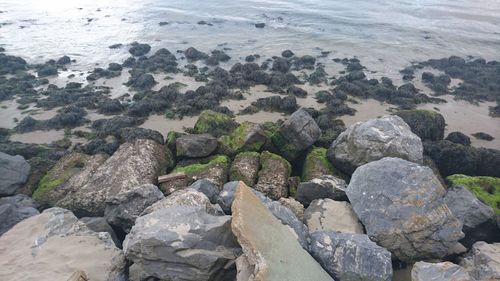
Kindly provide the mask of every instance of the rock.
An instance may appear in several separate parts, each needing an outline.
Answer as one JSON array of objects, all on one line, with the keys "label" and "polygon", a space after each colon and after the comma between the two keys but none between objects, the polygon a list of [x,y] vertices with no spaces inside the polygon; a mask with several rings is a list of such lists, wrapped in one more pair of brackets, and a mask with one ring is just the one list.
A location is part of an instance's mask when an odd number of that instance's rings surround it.
[{"label": "rock", "polygon": [[134,225],[136,219],[147,207],[164,198],[163,193],[155,185],[149,184],[143,184],[145,185],[138,186],[117,194],[114,196],[106,200],[106,205],[104,213],[104,216],[109,224],[124,231],[126,233],[130,232],[131,227]]},{"label": "rock", "polygon": [[233,156],[241,152],[248,151],[260,151],[261,149],[266,143],[268,139],[265,133],[261,128],[260,125],[248,122],[243,122],[240,126],[235,129],[230,135],[226,135],[219,138],[220,148],[221,153],[226,155]]},{"label": "rock", "polygon": [[477,139],[488,141],[490,141],[494,140],[494,137],[489,134],[482,132],[478,132],[471,135],[473,136]]},{"label": "rock", "polygon": [[[231,210],[232,204],[234,200],[236,191],[240,183],[239,181],[232,181],[225,184],[224,185],[222,190],[219,195],[218,203],[226,214],[230,215],[231,214]],[[273,201],[267,197],[261,192],[258,191],[254,189],[252,189],[252,190],[255,194],[263,203],[267,203]]]},{"label": "rock", "polygon": [[475,148],[458,144],[445,140],[437,142],[424,142],[425,154],[431,157],[435,163],[443,177],[445,177],[454,174],[461,174],[476,175],[477,169],[477,162],[478,154]]},{"label": "rock", "polygon": [[75,272],[80,270],[86,273],[88,280],[126,280],[125,271],[125,260],[122,251],[116,247],[108,233],[97,233],[89,229],[73,215],[70,211],[58,208],[51,208],[40,214],[27,219],[19,223],[6,233],[0,237],[0,251],[2,255],[0,262],[0,280],[67,280]]},{"label": "rock", "polygon": [[412,110],[405,110],[397,112],[394,114],[402,118],[404,122],[408,124],[412,132],[418,136],[422,140],[427,140],[436,141],[444,139],[444,132],[446,124],[444,117],[440,114],[434,111],[418,109]]},{"label": "rock", "polygon": [[309,233],[307,228],[295,215],[289,208],[276,201],[272,201],[264,202],[261,200],[269,211],[284,225],[288,226],[293,233],[297,236],[297,239],[300,244],[305,250],[309,250]]},{"label": "rock", "polygon": [[314,179],[308,182],[303,182],[299,184],[295,198],[298,201],[306,207],[313,201],[317,199],[329,198],[335,200],[339,201],[343,201],[347,200],[346,191],[347,185],[344,180],[333,176],[322,176],[322,177]]},{"label": "rock", "polygon": [[248,259],[244,253],[235,260],[237,270],[236,281],[249,281],[252,276],[253,272],[253,268],[248,261]]},{"label": "rock", "polygon": [[256,23],[255,26],[257,28],[264,28],[265,27],[265,23]]},{"label": "rock", "polygon": [[403,261],[412,261],[424,259],[438,259],[448,255],[463,252],[465,248],[457,241],[463,238],[462,225],[453,215],[448,207],[443,201],[445,190],[430,168],[397,158],[386,157],[380,160],[363,165],[354,172],[346,192],[356,214],[366,229],[367,233],[373,241],[392,252],[399,259]]},{"label": "rock", "polygon": [[445,140],[447,140],[454,143],[459,144],[466,146],[468,146],[472,143],[471,142],[470,138],[466,135],[460,132],[452,132],[450,133],[449,133]]},{"label": "rock", "polygon": [[28,162],[21,156],[13,156],[0,152],[0,196],[7,196],[15,194],[18,189],[26,182],[30,173],[30,166]]},{"label": "rock", "polygon": [[108,223],[105,218],[101,217],[82,217],[84,218],[80,218],[80,221],[84,223],[89,229],[95,232],[104,232],[108,233],[113,241],[117,247],[121,247],[121,241],[119,241],[114,230],[113,229]]},{"label": "rock", "polygon": [[198,180],[191,185],[190,188],[202,193],[209,199],[212,204],[216,204],[219,197],[219,187],[209,180],[205,179],[200,179],[202,180]]},{"label": "rock", "polygon": [[471,277],[481,281],[500,280],[500,243],[488,244],[484,242],[476,242],[473,246],[470,252],[461,260],[460,265],[466,269],[469,273]]},{"label": "rock", "polygon": [[411,274],[412,281],[474,281],[466,271],[461,267],[457,265],[450,262],[432,263],[422,262],[418,262],[414,264]]},{"label": "rock", "polygon": [[218,144],[217,139],[212,136],[208,134],[202,134],[196,135],[188,135],[182,136],[176,139],[176,153],[177,157],[203,157],[208,156],[216,150]]},{"label": "rock", "polygon": [[165,175],[158,177],[158,182],[160,190],[166,195],[168,195],[174,192],[174,191],[183,189],[187,187],[189,179],[186,173],[182,172],[180,173],[173,173],[166,175]]},{"label": "rock", "polygon": [[151,49],[151,47],[147,44],[145,44],[133,43],[131,48],[129,50],[130,54],[131,54],[134,56],[143,56],[148,53]]},{"label": "rock", "polygon": [[500,178],[481,176],[474,177],[463,175],[458,174],[456,175],[447,176],[446,181],[450,183],[451,186],[460,186],[464,187],[471,192],[481,201],[493,209],[496,214],[500,214]]},{"label": "rock", "polygon": [[327,149],[320,147],[314,147],[308,153],[306,157],[305,161],[303,165],[302,176],[302,181],[309,181],[313,179],[318,178],[325,175],[335,175],[335,169],[332,165],[327,158]]},{"label": "rock", "polygon": [[185,173],[188,178],[188,185],[200,179],[207,179],[211,181],[218,186],[222,186],[223,184],[227,182],[228,175],[230,163],[230,159],[224,155],[216,155],[206,159],[202,159],[197,163],[192,164],[184,166],[177,166],[173,171],[173,173]]},{"label": "rock", "polygon": [[203,209],[195,207],[178,206],[157,210],[138,218],[130,233],[126,237],[123,248],[126,258],[134,262],[134,266],[144,273],[148,277],[156,278],[164,280],[223,280],[224,276],[232,273],[227,270],[241,251],[231,231],[231,216],[214,216],[207,213]]},{"label": "rock", "polygon": [[271,214],[268,209],[264,206],[256,195],[246,186],[241,182],[237,188],[235,199],[232,208],[233,219],[231,225],[233,232],[241,245],[251,267],[252,277],[250,280],[313,280],[318,281],[329,280],[333,280],[321,267],[301,246],[292,232]]},{"label": "rock", "polygon": [[261,169],[258,174],[258,180],[257,184],[254,188],[272,199],[277,200],[282,197],[288,197],[288,179],[291,174],[291,166],[287,160],[278,155],[266,151],[262,152],[260,157]]},{"label": "rock", "polygon": [[295,54],[290,50],[287,50],[283,51],[281,55],[286,58],[289,58],[294,56]]},{"label": "rock", "polygon": [[207,57],[209,56],[205,53],[198,50],[193,47],[187,48],[184,52],[185,57],[190,61],[196,61],[209,58]]},{"label": "rock", "polygon": [[260,165],[260,153],[256,152],[244,152],[237,155],[231,165],[230,172],[230,181],[242,181],[249,186],[254,186],[257,182]]},{"label": "rock", "polygon": [[47,157],[40,157],[36,156],[31,158],[27,160],[31,167],[30,174],[27,181],[23,186],[18,192],[19,193],[31,196],[38,186],[39,182],[48,171],[52,168],[56,161]]},{"label": "rock", "polygon": [[500,241],[499,230],[496,223],[494,210],[480,201],[468,190],[464,187],[460,186],[453,186],[448,188],[445,197],[445,202],[455,217],[461,221],[463,225],[463,231],[465,234],[465,238],[460,242],[467,247],[471,247],[476,241],[495,242]]},{"label": "rock", "polygon": [[348,174],[352,174],[356,168],[364,164],[381,159],[385,157],[396,157],[417,163],[422,163],[423,159],[423,150],[422,143],[418,136],[411,132],[410,128],[399,116],[385,116],[383,117],[353,124],[334,141],[328,151],[328,157],[335,167]]},{"label": "rock", "polygon": [[306,223],[310,233],[317,231],[333,231],[343,233],[351,233],[364,234],[363,227],[359,221],[350,204],[343,201],[336,201],[329,199],[318,199],[313,201],[305,211],[304,216],[304,222]]},{"label": "rock", "polygon": [[300,221],[304,221],[304,207],[301,203],[290,197],[291,198],[283,198],[283,197],[279,199],[279,202],[284,206],[290,209]]},{"label": "rock", "polygon": [[36,204],[33,202],[31,198],[25,195],[20,194],[13,196],[0,198],[0,236],[21,221],[32,216],[39,214],[39,212],[36,208]]},{"label": "rock", "polygon": [[307,97],[307,91],[306,91],[303,89],[296,86],[290,86],[287,90],[287,94],[290,95],[297,96],[295,97],[303,98]]},{"label": "rock", "polygon": [[213,215],[225,215],[219,205],[212,205],[208,198],[202,193],[195,190],[191,188],[187,188],[182,190],[177,191],[171,194],[165,198],[156,202],[150,206],[144,209],[141,216],[149,214],[158,210],[174,207],[184,206],[189,207],[194,207],[202,209],[207,213]]},{"label": "rock", "polygon": [[194,131],[199,134],[208,133],[216,137],[219,137],[223,135],[227,135],[231,133],[234,129],[238,127],[238,123],[237,123],[229,116],[225,114],[208,110],[204,110],[206,111],[201,112],[196,123],[194,127]]},{"label": "rock", "polygon": [[152,184],[157,181],[158,175],[162,168],[161,166],[165,158],[165,150],[163,146],[151,140],[144,140],[140,139],[130,143],[126,143],[120,146],[118,150],[92,173],[85,177],[80,173],[75,175],[68,181],[73,184],[65,186],[68,190],[64,198],[58,201],[56,205],[61,207],[65,207],[74,211],[77,216],[100,216],[104,215],[105,205],[106,200],[118,194],[144,184]]},{"label": "rock", "polygon": [[331,231],[319,231],[311,234],[311,253],[320,264],[327,270],[330,275],[338,280],[388,281],[392,280],[393,273],[391,259],[391,253],[370,240],[367,235],[359,234],[338,233]]},{"label": "rock", "polygon": [[292,160],[296,158],[300,152],[305,150],[314,144],[321,136],[321,130],[309,113],[303,108],[296,111],[283,123],[278,132],[275,133],[272,137],[273,144],[280,150],[280,154],[284,156],[287,160]]}]

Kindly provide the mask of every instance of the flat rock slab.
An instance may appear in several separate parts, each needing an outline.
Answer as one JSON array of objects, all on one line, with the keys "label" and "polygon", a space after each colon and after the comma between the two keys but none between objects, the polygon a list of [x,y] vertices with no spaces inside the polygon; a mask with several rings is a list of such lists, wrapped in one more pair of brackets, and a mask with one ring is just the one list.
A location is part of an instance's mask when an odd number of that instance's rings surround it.
[{"label": "flat rock slab", "polygon": [[280,280],[295,281],[313,280],[317,281],[328,280],[333,280],[328,274],[301,246],[292,232],[277,219],[273,216],[271,212],[262,204],[260,199],[244,183],[240,182],[237,188],[235,199],[232,206],[232,211],[233,217],[231,227],[248,259],[248,263],[253,267],[253,272],[248,280],[259,280],[263,281]]}]

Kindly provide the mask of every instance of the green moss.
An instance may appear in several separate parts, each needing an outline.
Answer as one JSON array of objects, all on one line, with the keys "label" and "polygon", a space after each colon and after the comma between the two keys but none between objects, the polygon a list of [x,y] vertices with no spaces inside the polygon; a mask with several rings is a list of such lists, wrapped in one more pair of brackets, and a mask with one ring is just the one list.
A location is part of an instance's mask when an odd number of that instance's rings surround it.
[{"label": "green moss", "polygon": [[242,152],[238,154],[238,157],[260,157],[260,153],[259,152],[251,151],[245,151],[247,152]]},{"label": "green moss", "polygon": [[250,129],[251,129],[252,124],[248,122],[244,122],[234,130],[230,135],[226,135],[219,138],[219,142],[222,150],[224,154],[233,155],[245,151],[259,151],[265,142],[255,142],[249,145],[245,143],[246,138]]},{"label": "green moss", "polygon": [[209,133],[217,137],[229,133],[236,128],[237,124],[231,117],[225,114],[216,112],[210,110],[206,110],[201,113],[194,127],[195,133]]},{"label": "green moss", "polygon": [[446,180],[452,185],[462,186],[466,188],[474,194],[479,200],[493,208],[496,214],[500,215],[500,178],[493,177],[479,176],[474,177],[459,174],[447,176]]},{"label": "green moss", "polygon": [[279,151],[282,156],[289,160],[294,160],[297,156],[299,152],[296,147],[289,143],[283,135],[278,131],[276,131],[271,137],[271,139],[274,145]]},{"label": "green moss", "polygon": [[38,201],[38,202],[42,201],[44,197],[47,192],[64,183],[67,179],[68,178],[62,177],[54,179],[50,179],[50,175],[45,175],[40,181],[38,187],[35,191],[32,196],[33,200]]},{"label": "green moss", "polygon": [[206,170],[218,165],[224,165],[229,166],[230,161],[229,157],[228,157],[224,155],[217,155],[210,158],[210,160],[206,163],[198,163],[185,166],[183,166],[175,168],[173,172],[183,172],[187,174],[195,174]]},{"label": "green moss", "polygon": [[[313,147],[311,151],[307,155],[304,164],[302,174],[302,179],[306,181],[311,179],[309,175],[313,174],[315,169],[319,168],[323,169],[322,173],[333,174],[335,170],[334,166],[330,162],[327,157],[327,149],[320,147]],[[320,163],[321,167],[318,167],[315,165],[316,161]]]},{"label": "green moss", "polygon": [[276,161],[278,161],[282,163],[286,166],[288,171],[288,175],[291,175],[292,168],[290,163],[284,158],[279,155],[272,153],[268,151],[263,151],[260,156],[262,168],[262,170],[268,169],[272,169],[275,167],[271,167],[267,165],[271,164],[268,160],[268,159],[272,159]]}]

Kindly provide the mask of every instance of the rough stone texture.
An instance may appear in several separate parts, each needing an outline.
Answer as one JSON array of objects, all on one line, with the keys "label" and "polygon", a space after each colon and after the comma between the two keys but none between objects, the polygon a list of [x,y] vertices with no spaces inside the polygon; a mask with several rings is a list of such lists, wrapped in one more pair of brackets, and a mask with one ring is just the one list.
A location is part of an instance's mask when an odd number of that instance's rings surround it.
[{"label": "rough stone texture", "polygon": [[380,160],[363,165],[354,172],[347,190],[348,197],[356,214],[365,227],[368,234],[373,241],[392,252],[396,257],[403,261],[410,261],[426,259],[438,259],[450,254],[459,253],[466,249],[457,241],[464,237],[461,222],[455,218],[444,201],[445,190],[430,168],[401,159],[388,157]]},{"label": "rough stone texture", "polygon": [[320,199],[328,198],[339,201],[344,200],[348,200],[345,192],[347,185],[344,180],[333,176],[322,176],[322,177],[306,182],[300,183],[297,189],[297,192],[295,196],[296,200],[303,204],[306,208],[313,200]]},{"label": "rough stone texture", "polygon": [[310,233],[317,231],[332,231],[344,233],[353,233],[364,234],[363,227],[359,221],[350,204],[343,201],[336,201],[329,199],[317,199],[312,202],[306,210],[304,216],[304,220],[307,225]]},{"label": "rough stone texture", "polygon": [[412,132],[409,126],[399,116],[385,116],[383,117],[353,124],[344,131],[339,136],[332,144],[328,151],[328,157],[337,168],[348,174],[352,174],[356,168],[364,164],[381,159],[385,157],[396,157],[417,163],[422,163],[423,159],[423,147],[420,138]]},{"label": "rough stone texture", "polygon": [[471,142],[470,138],[466,135],[460,132],[452,132],[450,133],[449,133],[445,140],[447,140],[454,143],[459,144],[466,146],[468,146],[472,143]]},{"label": "rough stone texture", "polygon": [[303,164],[302,179],[304,181],[309,181],[315,178],[318,178],[325,175],[334,175],[334,169],[332,165],[326,157],[327,151],[325,148],[313,148],[307,155],[305,160]]},{"label": "rough stone texture", "polygon": [[254,270],[253,266],[249,265],[248,259],[245,254],[240,255],[236,260],[236,266],[237,270],[236,281],[250,281],[250,279]]},{"label": "rough stone texture", "polygon": [[292,198],[283,198],[283,197],[279,199],[279,202],[284,206],[290,209],[300,221],[304,221],[304,206],[299,202]]},{"label": "rough stone texture", "polygon": [[222,186],[223,184],[227,182],[230,164],[230,160],[227,156],[223,155],[216,155],[211,157],[198,160],[194,163],[190,165],[184,166],[178,166],[173,172],[183,172],[187,174],[189,184],[193,183],[200,179],[206,179],[211,181],[218,186]]},{"label": "rough stone texture", "polygon": [[309,249],[309,235],[307,227],[300,221],[290,209],[280,203],[276,201],[271,201],[269,202],[263,202],[268,209],[277,219],[281,221],[282,224],[288,226],[293,233],[297,236],[297,239],[303,248],[307,250]]},{"label": "rough stone texture", "polygon": [[26,182],[30,173],[30,166],[28,162],[20,155],[12,156],[6,153],[0,152],[0,196],[9,196],[15,194],[18,189]]},{"label": "rough stone texture", "polygon": [[190,188],[202,193],[209,199],[212,204],[216,204],[219,196],[219,187],[209,180],[205,179],[200,179],[202,180],[198,180],[191,185]]},{"label": "rough stone texture", "polygon": [[415,109],[413,110],[406,110],[400,111],[394,114],[402,118],[404,122],[408,124],[411,129],[413,133],[420,137],[421,140],[429,140],[436,141],[444,139],[444,132],[446,124],[443,116],[437,112],[428,110]]},{"label": "rough stone texture", "polygon": [[85,178],[81,174],[75,175],[79,178],[69,188],[67,195],[57,203],[58,206],[65,207],[73,211],[78,216],[100,216],[104,215],[105,201],[117,194],[122,193],[141,185],[155,183],[164,163],[165,150],[163,146],[154,141],[150,140],[141,139],[133,142],[123,144],[105,163],[98,167],[96,171]]},{"label": "rough stone texture", "polygon": [[158,184],[161,191],[166,195],[168,195],[178,190],[185,189],[188,185],[188,181],[189,181],[188,177],[186,173],[182,172],[183,173],[174,173],[166,175],[163,175],[158,178]]},{"label": "rough stone texture", "polygon": [[339,280],[388,281],[392,280],[393,273],[391,259],[391,253],[370,240],[367,235],[359,234],[338,233],[331,231],[319,231],[311,234],[311,253],[322,266],[328,271],[330,275]]},{"label": "rough stone texture", "polygon": [[293,233],[277,219],[273,216],[271,212],[262,204],[260,199],[245,185],[241,182],[237,188],[235,200],[232,206],[233,219],[231,224],[233,232],[236,236],[240,245],[241,245],[251,267],[253,267],[253,271],[249,280],[286,280],[290,281],[309,280],[321,281],[326,280],[333,280],[309,254],[301,247]]},{"label": "rough stone texture", "polygon": [[252,152],[248,153],[243,152],[237,155],[232,163],[230,170],[230,181],[242,181],[249,186],[253,186],[257,183],[258,174],[260,166],[260,154]]},{"label": "rough stone texture", "polygon": [[146,275],[164,280],[222,280],[224,275],[228,274],[225,269],[231,264],[241,251],[231,231],[231,216],[214,216],[207,213],[202,209],[198,207],[177,206],[158,210],[138,218],[130,233],[126,237],[123,248],[125,254],[128,259],[134,262],[135,266]]},{"label": "rough stone texture", "polygon": [[450,262],[432,263],[422,262],[418,262],[414,264],[412,269],[411,274],[412,281],[474,281],[466,271],[461,267],[457,265]]},{"label": "rough stone texture", "polygon": [[[230,215],[231,213],[231,209],[234,199],[237,188],[241,182],[237,181],[231,181],[233,182],[229,182],[224,185],[222,190],[219,195],[218,203],[226,214]],[[254,193],[262,202],[267,203],[273,201],[267,197],[262,193],[254,189],[251,189]]]},{"label": "rough stone texture", "polygon": [[0,236],[21,221],[29,217],[39,214],[39,212],[36,208],[36,205],[29,196],[19,194],[14,196],[0,198]]},{"label": "rough stone texture", "polygon": [[463,230],[466,236],[461,242],[468,247],[478,241],[494,242],[500,240],[500,231],[496,224],[494,210],[483,203],[468,190],[461,186],[453,186],[448,188],[445,197],[445,202],[455,217],[463,223]]},{"label": "rough stone texture", "polygon": [[69,211],[59,208],[51,208],[40,214],[24,220],[0,237],[0,251],[2,255],[0,262],[0,280],[39,280],[43,281],[56,280],[67,280],[74,272],[81,270],[86,273],[89,280],[100,280],[119,281],[126,280],[124,271],[125,265],[124,255],[120,249],[116,248],[108,233],[97,233],[90,230]]},{"label": "rough stone texture", "polygon": [[121,245],[121,243],[118,239],[116,235],[116,234],[112,228],[108,223],[105,218],[101,217],[82,217],[84,218],[80,218],[80,221],[84,223],[89,229],[95,232],[107,232],[110,236],[111,238],[117,246]]},{"label": "rough stone texture", "polygon": [[260,151],[260,150],[268,140],[268,138],[266,134],[259,124],[256,124],[246,121],[241,124],[229,135],[225,135],[219,138],[219,148],[222,154],[233,156],[238,153],[246,151]]},{"label": "rough stone texture", "polygon": [[194,134],[190,135],[185,135],[180,137],[176,139],[176,153],[177,157],[204,157],[208,156],[216,150],[218,145],[217,139],[209,134],[199,134],[197,135]]},{"label": "rough stone texture", "polygon": [[214,215],[222,215],[224,214],[220,206],[212,204],[206,196],[202,193],[195,190],[191,188],[185,188],[187,189],[177,191],[171,194],[167,197],[163,199],[158,201],[150,206],[144,209],[141,216],[151,213],[155,211],[167,208],[179,206],[196,207],[202,209],[209,214]]},{"label": "rough stone texture", "polygon": [[291,173],[291,166],[289,162],[283,158],[278,155],[265,151],[261,153],[260,161],[262,169],[258,172],[258,180],[257,184],[254,188],[259,191],[263,193],[267,196],[272,199],[277,200],[282,197],[288,197],[288,179]]},{"label": "rough stone texture", "polygon": [[460,265],[466,269],[472,277],[478,280],[483,281],[487,281],[500,280],[500,243],[488,244],[484,242],[478,242],[473,245],[471,251],[467,255],[461,262]]},{"label": "rough stone texture", "polygon": [[104,216],[109,224],[122,230],[126,233],[128,233],[133,225],[137,217],[148,207],[154,203],[164,198],[163,193],[155,185],[149,184],[138,186],[120,193],[106,200],[106,204]]}]

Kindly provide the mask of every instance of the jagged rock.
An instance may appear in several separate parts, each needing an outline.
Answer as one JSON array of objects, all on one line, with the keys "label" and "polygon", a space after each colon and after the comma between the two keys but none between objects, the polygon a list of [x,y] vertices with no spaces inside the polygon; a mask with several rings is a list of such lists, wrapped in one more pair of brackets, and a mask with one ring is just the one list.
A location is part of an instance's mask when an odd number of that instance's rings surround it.
[{"label": "jagged rock", "polygon": [[322,177],[314,179],[308,182],[304,182],[299,184],[295,198],[306,207],[313,201],[317,199],[329,198],[334,200],[341,201],[347,200],[347,197],[345,193],[347,186],[344,180],[333,176],[322,176]]},{"label": "jagged rock", "polygon": [[305,161],[303,165],[302,178],[303,181],[309,181],[313,179],[318,178],[324,175],[334,175],[336,171],[332,164],[331,164],[327,158],[327,149],[320,147],[315,147],[306,155]]},{"label": "jagged rock", "polygon": [[249,266],[251,270],[251,276],[250,280],[286,280],[290,281],[299,280],[312,280],[319,281],[333,280],[309,254],[301,246],[298,242],[294,234],[276,218],[272,214],[262,203],[261,200],[241,181],[237,189],[235,198],[232,208],[233,219],[231,224],[233,232],[237,238],[248,260]]},{"label": "jagged rock", "polygon": [[436,112],[427,110],[417,109],[412,110],[405,110],[397,112],[394,114],[402,118],[404,122],[408,124],[411,129],[413,133],[420,137],[421,140],[430,140],[435,141],[442,140],[444,136],[445,125],[446,126],[444,117],[440,114]]},{"label": "jagged rock", "polygon": [[104,215],[105,205],[106,200],[118,194],[144,184],[151,184],[155,183],[164,163],[165,150],[163,146],[154,141],[150,140],[141,139],[133,142],[124,144],[108,159],[93,172],[84,177],[82,173],[77,174],[70,178],[71,185],[66,184],[67,194],[55,204],[61,207],[65,207],[73,211],[78,216],[100,216]]},{"label": "jagged rock", "polygon": [[284,206],[290,209],[300,221],[304,221],[304,207],[301,203],[290,197],[291,198],[283,198],[283,197],[279,199],[279,202]]},{"label": "jagged rock", "polygon": [[104,216],[109,224],[122,230],[126,233],[128,233],[133,225],[136,219],[147,207],[164,198],[163,193],[155,185],[149,184],[144,184],[119,193],[107,199],[104,214]]},{"label": "jagged rock", "polygon": [[432,263],[422,262],[418,262],[414,264],[412,269],[411,274],[412,281],[474,281],[466,271],[461,267],[457,265],[450,262]]},{"label": "jagged rock", "polygon": [[304,216],[304,220],[307,225],[310,233],[317,231],[333,231],[343,233],[353,233],[364,234],[363,227],[359,221],[350,204],[343,201],[336,201],[329,199],[317,199],[312,202],[306,210]]},{"label": "jagged rock", "polygon": [[12,156],[6,153],[0,152],[0,196],[9,196],[15,194],[18,189],[26,182],[30,173],[30,166],[28,162],[20,155]]},{"label": "jagged rock", "polygon": [[233,156],[238,153],[246,151],[259,151],[266,143],[268,139],[264,131],[259,124],[256,124],[248,122],[242,122],[230,135],[225,135],[219,138],[220,148],[219,148],[222,154]]},{"label": "jagged rock", "polygon": [[466,269],[472,277],[479,281],[500,280],[500,243],[488,244],[484,242],[478,242],[473,245],[471,250],[466,257],[461,260],[460,265]]},{"label": "jagged rock", "polygon": [[212,136],[208,134],[201,134],[197,135],[185,135],[180,137],[176,139],[176,153],[177,157],[203,157],[208,156],[214,152],[217,148],[218,144],[217,139]]},{"label": "jagged rock", "polygon": [[84,218],[80,218],[80,221],[84,223],[89,229],[95,232],[104,232],[108,233],[115,244],[117,247],[122,244],[121,243],[118,239],[115,232],[111,226],[108,223],[105,218],[101,217],[82,217]]},{"label": "jagged rock", "polygon": [[223,280],[226,275],[230,275],[231,264],[241,251],[231,231],[231,216],[214,216],[207,213],[202,209],[197,207],[177,206],[157,210],[138,218],[135,224],[123,243],[123,250],[128,260],[134,261],[135,270],[139,270],[146,276],[165,280]]},{"label": "jagged rock", "polygon": [[258,174],[258,180],[257,184],[254,188],[272,199],[277,200],[282,197],[288,197],[288,179],[291,173],[291,166],[289,162],[280,156],[266,151],[261,153],[260,159],[261,169]]},{"label": "jagged rock", "polygon": [[468,190],[461,186],[453,186],[448,188],[445,197],[445,202],[455,217],[463,223],[463,232],[465,233],[465,237],[461,242],[467,247],[469,247],[477,241],[496,242],[500,240],[499,230],[496,224],[495,217],[495,213],[493,209],[483,203]]},{"label": "jagged rock", "polygon": [[387,281],[391,281],[393,273],[391,259],[391,253],[370,240],[367,235],[359,234],[338,233],[331,231],[319,231],[311,234],[311,253],[316,259],[329,273],[333,277],[339,280]]},{"label": "jagged rock", "polygon": [[461,253],[466,249],[457,241],[464,237],[461,222],[455,218],[444,201],[445,190],[430,168],[401,159],[387,157],[380,160],[363,165],[354,172],[346,192],[356,214],[365,227],[368,235],[378,244],[389,250],[398,258],[403,261],[412,261],[422,259],[438,259],[450,254]]},{"label": "jagged rock", "polygon": [[187,188],[175,192],[163,199],[158,201],[150,206],[144,209],[141,216],[146,215],[158,210],[173,207],[181,206],[192,207],[196,207],[202,209],[207,213],[213,215],[223,215],[224,213],[219,205],[212,204],[206,196],[202,193],[195,190],[191,188]]},{"label": "jagged rock", "polygon": [[219,197],[219,187],[209,180],[205,179],[200,179],[202,180],[198,180],[191,185],[190,188],[202,193],[209,199],[212,204],[216,204]]},{"label": "jagged rock", "polygon": [[328,157],[335,167],[348,174],[352,174],[356,168],[364,164],[381,159],[385,157],[396,157],[421,164],[423,160],[423,147],[420,138],[412,132],[409,126],[399,116],[385,116],[383,117],[353,124],[344,131],[339,136],[332,144],[328,151]]},{"label": "jagged rock", "polygon": [[297,236],[297,239],[302,247],[307,250],[309,249],[309,235],[307,227],[301,222],[289,208],[276,201],[272,201],[264,202],[261,201],[270,212],[284,225],[288,226],[293,233]]},{"label": "jagged rock", "polygon": [[258,174],[260,166],[260,153],[254,152],[244,152],[237,155],[232,163],[230,170],[230,181],[242,181],[249,186],[253,186],[257,183]]},{"label": "jagged rock", "polygon": [[216,155],[211,157],[203,159],[196,163],[184,166],[178,166],[174,169],[173,173],[185,173],[188,178],[188,185],[200,179],[206,179],[211,181],[218,186],[222,186],[223,184],[227,182],[230,164],[230,160],[227,156],[223,155]]},{"label": "jagged rock", "polygon": [[36,208],[36,204],[33,202],[31,198],[25,195],[18,194],[14,196],[0,198],[0,235],[6,232],[15,225],[21,221],[32,216],[39,214],[39,212]]},{"label": "jagged rock", "polygon": [[41,214],[29,218],[19,223],[0,237],[0,251],[2,255],[0,262],[0,280],[67,280],[75,272],[80,270],[86,273],[89,280],[106,280],[110,281],[125,280],[125,260],[122,251],[116,247],[108,233],[97,233],[89,229],[73,215],[70,211],[59,208],[52,208],[46,210]]}]

